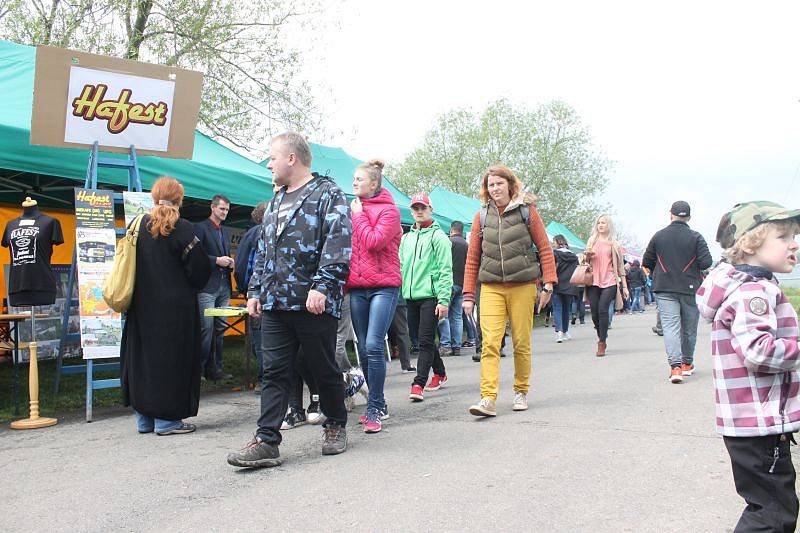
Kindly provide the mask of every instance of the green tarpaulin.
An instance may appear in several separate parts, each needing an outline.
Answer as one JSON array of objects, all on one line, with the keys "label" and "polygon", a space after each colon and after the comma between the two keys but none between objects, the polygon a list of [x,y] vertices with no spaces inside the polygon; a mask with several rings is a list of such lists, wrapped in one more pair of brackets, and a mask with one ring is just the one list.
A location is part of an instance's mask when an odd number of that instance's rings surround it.
[{"label": "green tarpaulin", "polygon": [[546,230],[551,239],[557,235],[561,234],[565,237],[570,248],[574,251],[581,251],[585,250],[585,243],[578,237],[566,226],[558,222],[552,221],[546,226]]},{"label": "green tarpaulin", "polygon": [[[35,65],[35,48],[0,40],[0,201],[18,202],[26,194],[17,190],[20,184],[35,186],[38,180],[41,197],[62,204],[72,205],[72,187],[85,179],[89,150],[33,146],[29,144]],[[196,132],[193,159],[181,160],[142,156],[138,158],[143,187],[147,189],[161,174],[178,178],[184,185],[188,198],[210,199],[214,194],[222,193],[229,197],[233,203],[250,206],[272,197],[271,176],[263,167],[214,141],[201,133]],[[125,186],[127,182],[127,172],[99,168],[99,182]],[[79,181],[54,183],[52,177],[67,178]],[[29,188],[27,194],[33,194]]]},{"label": "green tarpaulin", "polygon": [[465,227],[465,232],[471,231],[471,226],[475,215],[481,208],[481,202],[477,199],[464,196],[447,190],[437,186],[431,191],[430,196],[435,212],[452,220],[457,220],[463,222]]},{"label": "green tarpaulin", "polygon": [[[349,197],[353,197],[352,182],[355,169],[362,161],[346,153],[342,148],[327,146],[315,143],[309,143],[312,153],[312,171],[324,175],[330,176]],[[401,220],[404,225],[413,225],[413,218],[409,207],[410,198],[394,186],[388,178],[384,177],[383,185],[391,194],[401,213]],[[442,225],[442,229],[448,232],[451,219],[445,216],[435,213],[434,218]],[[267,161],[263,160],[261,164],[266,166]]]}]

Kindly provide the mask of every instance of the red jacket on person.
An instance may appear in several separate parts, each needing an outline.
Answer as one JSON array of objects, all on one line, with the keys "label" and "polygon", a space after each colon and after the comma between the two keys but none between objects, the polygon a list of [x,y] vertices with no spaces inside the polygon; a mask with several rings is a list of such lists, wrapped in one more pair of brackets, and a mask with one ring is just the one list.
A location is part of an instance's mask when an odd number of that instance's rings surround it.
[{"label": "red jacket on person", "polygon": [[346,287],[348,290],[364,288],[395,287],[401,286],[400,264],[398,251],[402,233],[400,222],[400,214],[390,193],[385,188],[381,188],[380,192],[372,198],[361,198],[363,209],[362,213],[352,213],[352,252],[350,270]]}]

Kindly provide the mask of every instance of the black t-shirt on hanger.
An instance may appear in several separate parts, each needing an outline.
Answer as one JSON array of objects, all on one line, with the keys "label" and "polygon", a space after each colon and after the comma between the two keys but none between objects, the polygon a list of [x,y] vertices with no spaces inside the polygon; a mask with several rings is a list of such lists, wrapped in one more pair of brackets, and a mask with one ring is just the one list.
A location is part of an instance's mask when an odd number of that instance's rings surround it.
[{"label": "black t-shirt on hanger", "polygon": [[56,280],[50,264],[53,246],[64,242],[61,226],[59,221],[36,210],[10,221],[5,228],[2,239],[2,247],[10,247],[10,272],[7,290],[10,305],[15,306],[52,305],[56,298]]}]

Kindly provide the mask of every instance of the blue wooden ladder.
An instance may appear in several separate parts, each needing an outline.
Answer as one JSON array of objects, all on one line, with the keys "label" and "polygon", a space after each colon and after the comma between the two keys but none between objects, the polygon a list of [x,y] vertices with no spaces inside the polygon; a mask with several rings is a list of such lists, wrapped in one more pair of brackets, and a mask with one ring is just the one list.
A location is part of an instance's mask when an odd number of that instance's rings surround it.
[{"label": "blue wooden ladder", "polygon": [[[75,365],[63,365],[63,355],[67,343],[80,342],[80,333],[69,333],[70,310],[79,305],[79,301],[72,296],[76,280],[77,245],[73,252],[68,284],[67,297],[62,316],[62,329],[57,358],[57,368],[54,385],[54,393],[58,395],[61,375],[86,374],[86,422],[92,422],[93,394],[95,390],[120,387],[120,378],[106,379],[94,379],[93,375],[94,371],[120,371],[120,362],[94,364],[93,359],[88,359],[85,364]],[[99,156],[98,143],[95,141],[89,156],[89,161],[84,188],[89,189],[97,189],[98,178],[97,173],[98,168],[107,168],[124,169],[128,171],[128,181],[127,190],[141,192],[142,188],[135,147],[130,145],[130,152],[127,158],[105,158]],[[123,201],[123,193],[114,193],[114,205],[121,205]],[[126,231],[126,227],[116,227],[115,231],[118,238],[124,237]]]}]

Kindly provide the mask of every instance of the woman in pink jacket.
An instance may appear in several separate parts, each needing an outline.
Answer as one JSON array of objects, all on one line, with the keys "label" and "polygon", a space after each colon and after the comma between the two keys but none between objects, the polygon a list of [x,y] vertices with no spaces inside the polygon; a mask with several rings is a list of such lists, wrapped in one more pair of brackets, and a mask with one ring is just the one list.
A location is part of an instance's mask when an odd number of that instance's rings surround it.
[{"label": "woman in pink jacket", "polygon": [[382,185],[382,170],[385,164],[379,160],[371,160],[357,167],[354,175],[353,190],[356,197],[351,203],[353,232],[351,267],[346,287],[350,297],[350,307],[352,322],[358,341],[359,358],[369,387],[369,395],[366,415],[361,418],[366,433],[375,433],[381,431],[381,422],[389,417],[384,395],[384,385],[386,373],[386,362],[384,356],[384,340],[394,314],[401,283],[400,266],[398,251],[402,232],[399,212],[390,193]]}]

